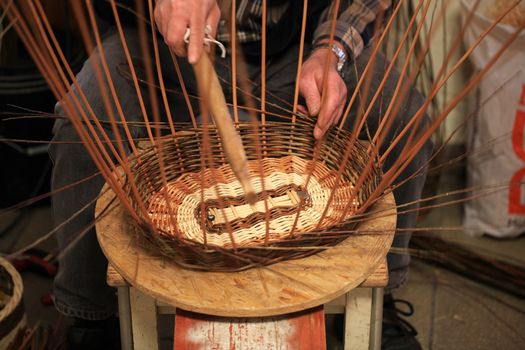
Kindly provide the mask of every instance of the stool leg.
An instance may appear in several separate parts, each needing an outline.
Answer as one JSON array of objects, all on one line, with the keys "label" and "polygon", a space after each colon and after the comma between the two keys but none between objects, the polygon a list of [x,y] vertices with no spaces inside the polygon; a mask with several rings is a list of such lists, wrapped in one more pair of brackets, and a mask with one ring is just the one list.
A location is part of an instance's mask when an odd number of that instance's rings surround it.
[{"label": "stool leg", "polygon": [[370,337],[370,350],[380,350],[381,348],[382,325],[383,313],[383,304],[384,288],[373,288],[372,293],[372,305]]},{"label": "stool leg", "polygon": [[345,317],[345,333],[344,350],[368,350],[370,346],[370,329],[372,306],[372,288],[357,288],[346,294]]},{"label": "stool leg", "polygon": [[119,316],[120,329],[121,343],[121,350],[132,350],[133,348],[132,326],[131,321],[130,296],[129,286],[117,287],[118,300]]},{"label": "stool leg", "polygon": [[131,287],[130,290],[130,302],[132,318],[131,319],[132,323],[133,341],[134,349],[141,350],[158,350],[158,342],[157,319],[156,304],[154,299],[142,293],[135,288]]}]

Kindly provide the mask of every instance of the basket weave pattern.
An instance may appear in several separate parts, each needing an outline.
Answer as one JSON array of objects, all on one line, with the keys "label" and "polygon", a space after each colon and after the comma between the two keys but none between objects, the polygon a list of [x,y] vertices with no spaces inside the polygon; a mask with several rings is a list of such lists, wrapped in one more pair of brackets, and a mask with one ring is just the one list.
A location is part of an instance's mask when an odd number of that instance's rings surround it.
[{"label": "basket weave pattern", "polygon": [[[350,229],[352,216],[360,210],[360,206],[375,188],[379,180],[379,170],[375,168],[359,190],[354,189],[354,184],[367,163],[367,153],[363,145],[357,142],[338,183],[337,175],[350,135],[344,131],[331,131],[318,150],[312,135],[314,125],[307,122],[293,123],[266,123],[255,128],[250,124],[238,125],[248,159],[248,170],[258,199],[254,205],[246,203],[242,188],[226,161],[216,129],[191,129],[155,148],[150,148],[132,162],[132,170],[140,193],[148,211],[148,218],[142,215],[128,190],[137,213],[143,218],[141,234],[159,253],[172,258],[181,265],[204,270],[236,270],[287,259],[305,256],[320,251],[319,247],[332,245],[344,239],[346,235],[336,235],[329,240],[312,231],[324,231],[334,226],[347,225]],[[321,227],[319,223],[334,187],[335,191]],[[161,180],[159,162],[162,156],[167,182]],[[257,159],[256,137],[260,143],[262,159]],[[204,136],[209,138],[209,149],[204,149]],[[212,154],[213,167],[209,166],[209,154]],[[202,159],[206,160],[206,167],[201,169]],[[349,202],[351,208],[345,213]]]}]

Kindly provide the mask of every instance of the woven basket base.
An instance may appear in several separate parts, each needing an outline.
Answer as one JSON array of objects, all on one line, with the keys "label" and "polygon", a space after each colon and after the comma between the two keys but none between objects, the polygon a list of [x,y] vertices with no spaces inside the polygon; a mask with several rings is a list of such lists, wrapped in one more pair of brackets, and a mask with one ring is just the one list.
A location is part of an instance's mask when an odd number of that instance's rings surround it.
[{"label": "woven basket base", "polygon": [[[277,159],[267,158],[260,162],[250,161],[248,165],[252,180],[252,184],[258,194],[258,201],[253,205],[246,203],[241,185],[232,172],[230,166],[223,166],[214,170],[206,169],[199,172],[185,174],[167,184],[167,190],[154,193],[150,198],[149,215],[156,228],[165,235],[178,237],[201,244],[206,243],[224,248],[257,246],[266,243],[279,241],[289,236],[295,224],[295,232],[299,234],[315,230],[320,230],[352,216],[358,206],[351,183],[341,181],[337,184],[336,191],[332,190],[336,184],[336,172],[329,169],[320,162],[307,161],[296,156],[288,156]],[[332,191],[334,194],[322,224],[318,226],[321,218],[327,207]],[[261,177],[260,170],[264,178],[264,191]],[[307,176],[313,166],[312,176]],[[351,200],[352,206],[347,205]]]}]

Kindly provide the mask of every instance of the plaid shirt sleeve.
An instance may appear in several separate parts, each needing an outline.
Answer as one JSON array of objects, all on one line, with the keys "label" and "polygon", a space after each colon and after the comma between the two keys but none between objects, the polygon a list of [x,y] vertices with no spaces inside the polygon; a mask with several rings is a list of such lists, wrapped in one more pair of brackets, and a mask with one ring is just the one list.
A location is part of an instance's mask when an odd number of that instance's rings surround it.
[{"label": "plaid shirt sleeve", "polygon": [[[344,46],[348,54],[350,59],[356,58],[367,44],[370,38],[365,33],[368,25],[373,24],[379,13],[388,9],[391,5],[391,0],[341,0],[335,27],[334,39]],[[314,37],[313,42],[314,46],[320,41],[324,39],[328,39],[330,36],[334,11],[334,1],[322,14],[319,24],[314,33]]]}]

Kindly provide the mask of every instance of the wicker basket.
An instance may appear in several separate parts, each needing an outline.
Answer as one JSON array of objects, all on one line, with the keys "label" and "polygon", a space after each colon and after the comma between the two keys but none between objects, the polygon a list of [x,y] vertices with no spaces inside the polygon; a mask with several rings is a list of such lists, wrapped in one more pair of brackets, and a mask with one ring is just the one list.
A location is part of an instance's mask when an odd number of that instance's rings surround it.
[{"label": "wicker basket", "polygon": [[20,338],[24,331],[27,323],[23,303],[23,286],[21,277],[11,264],[6,260],[0,257],[0,291],[2,300],[0,310],[0,349],[6,349],[10,347],[14,341]]},{"label": "wicker basket", "polygon": [[[252,184],[258,194],[258,201],[252,205],[245,202],[242,188],[227,163],[216,128],[190,129],[175,139],[171,138],[156,148],[149,147],[138,159],[132,160],[132,170],[139,192],[148,211],[146,218],[132,195],[131,186],[126,188],[134,208],[142,219],[138,233],[158,252],[184,266],[197,269],[218,271],[238,270],[288,259],[306,256],[319,251],[322,247],[336,244],[348,235],[319,233],[337,225],[352,228],[351,217],[361,210],[360,206],[377,186],[381,171],[375,166],[358,192],[353,185],[365,167],[368,159],[365,147],[357,141],[338,182],[338,172],[350,135],[347,131],[330,131],[321,147],[317,151],[313,133],[314,124],[307,122],[291,123],[267,123],[256,128],[250,124],[239,124],[238,129],[245,147]],[[163,161],[167,182],[163,183],[159,164],[160,156]],[[257,140],[261,148],[262,159],[257,159]],[[336,190],[327,210],[327,204],[334,186]],[[326,208],[326,213],[322,226],[317,225]],[[213,161],[212,167],[208,161],[211,157]],[[204,149],[204,144],[209,144],[208,149]]]}]

